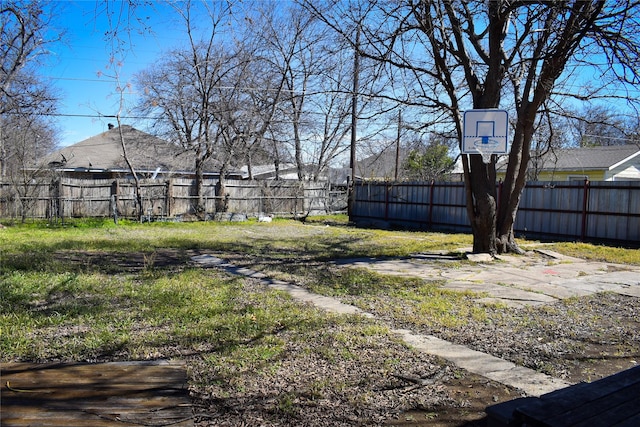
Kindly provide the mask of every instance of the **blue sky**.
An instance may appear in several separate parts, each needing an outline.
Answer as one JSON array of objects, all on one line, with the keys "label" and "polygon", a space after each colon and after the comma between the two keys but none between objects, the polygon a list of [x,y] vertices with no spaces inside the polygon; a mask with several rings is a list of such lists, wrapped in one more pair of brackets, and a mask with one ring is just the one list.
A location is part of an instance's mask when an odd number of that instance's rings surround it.
[{"label": "blue sky", "polygon": [[[134,75],[152,64],[163,52],[178,45],[180,32],[174,29],[179,25],[170,23],[170,7],[156,2],[153,8],[146,7],[136,11],[136,16],[141,17],[155,32],[140,31],[140,25],[134,23],[134,31],[121,33],[125,43],[123,54],[119,55],[116,63],[112,63],[114,49],[104,34],[112,27],[104,9],[106,1],[57,1],[55,5],[58,9],[57,26],[66,29],[65,42],[48,46],[50,53],[47,66],[42,72],[44,78],[50,79],[61,99],[57,124],[60,130],[60,142],[63,147],[78,142],[107,130],[108,123],[115,123],[115,119],[101,116],[115,115],[122,105],[121,116],[127,116],[136,99],[135,89],[132,85]],[[143,130],[146,126],[144,122],[124,118],[121,123],[134,125]],[[117,89],[119,81],[124,88],[122,100]]]},{"label": "blue sky", "polygon": [[[133,125],[142,130],[147,130],[148,121],[128,119],[137,96],[133,84],[134,75],[152,65],[163,53],[184,43],[184,24],[177,22],[176,10],[166,2],[155,1],[138,3],[151,3],[138,7],[133,18],[139,18],[150,30],[142,31],[142,26],[135,19],[127,20],[126,16],[120,20],[124,24],[131,22],[131,31],[119,33],[124,43],[124,55],[119,55],[116,68],[111,61],[114,51],[109,37],[104,33],[112,29],[105,6],[116,7],[124,2],[117,0],[70,0],[48,2],[58,9],[55,25],[66,30],[65,42],[49,46],[50,55],[47,65],[42,71],[42,77],[50,79],[62,99],[59,108],[60,116],[56,118],[60,133],[60,145],[65,146],[78,142],[107,130],[108,124],[116,121],[113,117],[122,106],[122,123]],[[575,85],[581,84],[593,74],[581,68],[577,74],[584,77],[574,77]],[[122,102],[117,88],[118,84],[113,77],[117,74],[120,85],[124,87]],[[631,96],[637,96],[638,91],[634,90]],[[112,8],[111,12],[120,12]],[[624,110],[624,105],[618,107]]]}]

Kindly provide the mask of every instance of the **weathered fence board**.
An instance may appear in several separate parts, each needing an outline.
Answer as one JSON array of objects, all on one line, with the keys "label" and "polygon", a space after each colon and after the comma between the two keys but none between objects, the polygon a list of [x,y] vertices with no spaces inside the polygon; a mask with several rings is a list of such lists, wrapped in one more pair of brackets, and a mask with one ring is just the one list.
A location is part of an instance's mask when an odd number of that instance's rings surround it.
[{"label": "weathered fence board", "polygon": [[[640,244],[640,182],[588,182],[529,182],[523,191],[514,228],[516,234],[532,238],[555,239],[569,239],[612,242],[636,245]],[[466,211],[464,183],[435,183],[413,182],[398,183],[380,182],[367,182],[354,185],[354,201],[351,220],[360,224],[440,231],[470,232],[470,226]]]},{"label": "weathered fence board", "polygon": [[[11,218],[111,217],[116,213],[121,217],[134,217],[136,213],[136,192],[134,180],[94,180],[63,178],[52,182],[31,183],[23,187],[0,183],[0,217]],[[225,185],[227,212],[240,213],[250,216],[261,214],[288,215],[329,212],[335,210],[334,206],[346,207],[346,196],[340,197],[339,192],[330,193],[328,184],[296,181],[252,181],[226,180]],[[194,180],[185,178],[173,178],[165,180],[142,179],[140,183],[143,216],[150,219],[173,218],[194,214],[197,199]],[[217,194],[218,180],[205,179],[202,184],[202,201],[207,215],[212,216],[217,212],[217,201],[221,201]]]},{"label": "weathered fence board", "polygon": [[[533,238],[595,240],[640,244],[640,182],[529,182],[523,192],[514,229],[517,234]],[[387,182],[367,182],[354,184],[354,202],[351,210],[352,220],[362,224],[384,224],[388,226],[414,229],[469,232],[470,228],[466,212],[464,184],[455,182],[432,183],[414,182],[393,183]],[[132,217],[135,213],[135,186],[131,180],[82,180],[65,178],[53,183],[30,183],[22,188],[0,182],[0,217],[22,218],[81,217],[108,217],[114,214],[114,202],[119,216]],[[251,216],[261,214],[285,215],[328,212],[347,207],[343,192],[331,192],[326,184],[294,181],[244,181],[226,180],[227,211]],[[194,180],[185,178],[174,178],[167,180],[140,180],[144,215],[150,218],[174,218],[192,214],[195,200]],[[203,201],[207,214],[216,214],[216,194],[217,180],[204,180],[203,185]]]}]

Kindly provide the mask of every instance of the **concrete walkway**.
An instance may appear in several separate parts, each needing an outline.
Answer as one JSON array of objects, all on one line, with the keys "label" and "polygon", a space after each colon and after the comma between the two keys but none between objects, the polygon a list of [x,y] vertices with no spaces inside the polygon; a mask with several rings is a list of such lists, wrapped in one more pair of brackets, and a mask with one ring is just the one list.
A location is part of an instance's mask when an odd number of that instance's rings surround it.
[{"label": "concrete walkway", "polygon": [[[335,264],[372,269],[381,273],[418,277],[430,280],[442,280],[444,288],[482,292],[481,301],[499,302],[512,306],[539,305],[554,302],[559,299],[607,291],[640,297],[640,268],[602,263],[588,262],[547,251],[539,251],[536,257],[516,257],[502,256],[498,261],[485,258],[475,259],[476,263],[462,267],[458,258],[439,254],[424,254],[402,259],[363,259],[341,260]],[[416,334],[408,330],[395,329],[391,331],[401,336],[403,340],[417,350],[443,358],[468,371],[521,390],[530,396],[538,396],[571,385],[566,382],[487,354],[428,335]],[[222,268],[230,273],[258,279],[270,287],[288,292],[292,297],[332,312],[347,314],[358,314],[369,317],[373,315],[333,298],[310,293],[305,289],[289,283],[272,279],[261,273],[245,268],[240,268],[212,255],[193,256],[193,261],[202,266]]]}]

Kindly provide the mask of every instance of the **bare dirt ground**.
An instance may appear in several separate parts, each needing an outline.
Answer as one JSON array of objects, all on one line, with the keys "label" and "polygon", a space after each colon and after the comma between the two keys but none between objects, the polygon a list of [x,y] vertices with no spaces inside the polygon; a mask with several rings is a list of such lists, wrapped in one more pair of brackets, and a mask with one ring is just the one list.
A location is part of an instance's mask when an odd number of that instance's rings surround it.
[{"label": "bare dirt ground", "polygon": [[[520,391],[463,370],[437,357],[411,350],[393,336],[379,336],[375,339],[352,337],[347,341],[335,341],[332,337],[349,335],[348,326],[336,325],[332,331],[318,331],[311,340],[302,343],[293,331],[282,331],[280,337],[287,342],[287,349],[275,364],[268,368],[238,372],[238,377],[222,379],[214,386],[201,387],[194,384],[193,391],[199,409],[198,426],[441,426],[483,426],[486,406],[524,396]],[[196,381],[216,374],[201,366],[197,358],[186,362],[192,366],[192,376]],[[245,287],[254,290],[261,285],[256,280],[246,279]],[[339,347],[343,356],[337,359],[330,356]]]},{"label": "bare dirt ground", "polygon": [[[241,371],[231,380],[216,380],[216,374],[206,370],[196,356],[185,356],[192,380],[197,426],[348,426],[372,425],[393,426],[485,426],[484,411],[486,406],[521,397],[520,391],[461,370],[443,360],[413,351],[391,337],[384,341],[371,342],[364,339],[349,343],[335,343],[320,332],[315,340],[301,344],[293,338],[275,367],[258,371]],[[488,317],[481,320],[469,319],[463,326],[442,328],[436,325],[406,324],[384,308],[398,301],[373,301],[365,308],[381,322],[394,328],[407,328],[419,333],[429,334],[485,352],[572,382],[592,381],[634,366],[640,358],[640,299],[611,293],[599,293],[535,307],[513,308],[487,308]],[[121,264],[130,269],[140,268],[148,261],[128,255],[118,261],[95,254],[93,259],[81,256],[83,263]],[[164,249],[155,254],[154,263],[159,267],[185,262],[185,254]],[[339,361],[327,358],[323,348],[343,345],[345,357]],[[255,290],[263,285],[252,279],[245,279],[247,289]],[[251,265],[251,259],[244,258],[243,265]],[[291,331],[282,331],[284,338]],[[389,360],[395,361],[391,370]]]},{"label": "bare dirt ground", "polygon": [[[640,357],[640,298],[608,292],[573,297],[547,304],[521,307],[486,307],[487,318],[467,320],[460,326],[441,326],[427,323],[415,324],[404,320],[414,317],[403,308],[401,317],[388,307],[398,306],[401,301],[383,297],[364,301],[354,296],[344,297],[342,301],[357,305],[391,327],[408,329],[414,332],[435,336],[536,370],[571,383],[590,382],[635,366]],[[440,426],[486,426],[484,410],[487,406],[522,396],[522,392],[457,369],[441,361],[431,362],[443,365],[445,374],[437,378],[433,384],[416,387],[415,383],[401,382],[395,386],[400,388],[405,404],[393,400],[378,410],[383,412],[353,419],[344,425],[359,425],[357,420],[369,419],[364,425]],[[373,358],[365,366],[383,364],[388,355],[362,352],[362,358]],[[435,385],[441,397],[435,400],[421,400],[420,393]],[[315,414],[300,415],[295,423],[282,425],[315,425]],[[414,355],[407,353],[402,356],[406,359],[409,366],[420,366]],[[342,425],[337,417],[323,421],[328,425]],[[237,258],[233,261],[251,267],[251,260]],[[349,399],[356,399],[362,392],[353,389],[354,395]],[[414,377],[430,377],[414,371]],[[429,389],[427,395],[436,396],[433,389]],[[367,369],[362,365],[348,370]],[[309,363],[306,369],[313,370],[314,363]],[[414,403],[407,404],[407,399]]]}]

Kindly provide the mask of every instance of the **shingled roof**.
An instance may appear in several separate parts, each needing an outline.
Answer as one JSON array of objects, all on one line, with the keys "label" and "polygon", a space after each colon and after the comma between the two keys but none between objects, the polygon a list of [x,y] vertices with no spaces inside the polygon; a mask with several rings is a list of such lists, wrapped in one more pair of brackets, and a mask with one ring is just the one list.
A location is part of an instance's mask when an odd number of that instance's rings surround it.
[{"label": "shingled roof", "polygon": [[[50,165],[69,170],[118,171],[129,170],[124,157],[120,136],[120,128],[112,127],[107,131],[72,145],[63,148],[48,156],[45,162]],[[128,156],[135,169],[140,172],[152,172],[158,170],[165,172],[172,172],[193,170],[194,164],[191,154],[186,152],[176,145],[127,125],[121,125],[122,132],[126,147]]]},{"label": "shingled roof", "polygon": [[544,169],[553,169],[558,171],[567,170],[609,170],[614,168],[622,162],[627,161],[635,157],[640,156],[640,147],[634,144],[627,145],[603,146],[592,147],[556,149],[543,156]]}]

